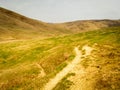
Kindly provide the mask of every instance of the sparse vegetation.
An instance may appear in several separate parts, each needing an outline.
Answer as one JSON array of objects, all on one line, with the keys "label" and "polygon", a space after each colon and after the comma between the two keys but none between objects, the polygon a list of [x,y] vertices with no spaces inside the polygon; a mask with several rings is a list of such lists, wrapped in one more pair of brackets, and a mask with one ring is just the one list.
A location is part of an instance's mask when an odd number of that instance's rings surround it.
[{"label": "sparse vegetation", "polygon": [[69,89],[69,87],[73,84],[75,84],[66,78],[70,78],[68,77],[73,76],[76,74],[74,73],[70,73],[66,75],[67,76],[63,78],[56,86],[53,90],[64,90]]}]

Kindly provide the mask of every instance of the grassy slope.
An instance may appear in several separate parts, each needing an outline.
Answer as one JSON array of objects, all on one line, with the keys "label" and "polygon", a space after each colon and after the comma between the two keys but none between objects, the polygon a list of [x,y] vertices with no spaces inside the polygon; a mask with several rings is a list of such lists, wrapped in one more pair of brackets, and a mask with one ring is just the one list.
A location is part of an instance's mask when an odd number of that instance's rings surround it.
[{"label": "grassy slope", "polygon": [[[120,89],[119,85],[120,83],[120,72],[119,68],[120,60],[119,62],[120,52],[120,27],[115,27],[113,28],[108,28],[96,31],[91,31],[62,37],[52,38],[47,39],[43,40],[37,40],[17,41],[2,43],[0,45],[0,89],[4,90],[15,89],[26,89],[24,90],[41,88],[45,83],[63,68],[74,58],[74,54],[73,50],[74,46],[76,46],[80,45],[80,47],[81,47],[86,44],[91,45],[89,46],[93,46],[97,49],[92,53],[91,57],[93,57],[93,59],[91,60],[88,56],[88,59],[86,59],[81,63],[88,72],[90,68],[95,68],[99,72],[97,73],[90,74],[87,78],[89,83],[94,84],[90,86],[94,86],[93,90],[97,89],[100,90],[116,90]],[[59,85],[61,86],[56,88],[56,90],[58,90],[63,87],[63,90],[69,89],[69,85],[63,82]],[[37,64],[38,64],[43,68],[46,75],[42,77],[42,76],[38,77],[40,73],[40,69]],[[92,79],[96,82],[92,83],[90,82],[91,78]],[[96,47],[94,44],[97,43]],[[94,63],[90,61],[92,61],[96,62]]]},{"label": "grassy slope", "polygon": [[26,17],[21,15],[14,12],[0,7],[0,40],[19,39],[37,38],[40,37],[38,38],[43,38],[53,36],[61,35],[71,33],[67,31],[69,30],[67,30],[59,28],[55,25],[46,23],[32,19]]}]

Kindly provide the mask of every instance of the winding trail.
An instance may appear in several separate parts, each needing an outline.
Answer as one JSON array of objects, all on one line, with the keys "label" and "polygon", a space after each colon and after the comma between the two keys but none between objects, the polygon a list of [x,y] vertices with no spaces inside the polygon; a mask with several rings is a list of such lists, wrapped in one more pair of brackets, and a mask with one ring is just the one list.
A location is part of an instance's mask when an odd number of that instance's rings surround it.
[{"label": "winding trail", "polygon": [[[72,60],[72,62],[69,64],[62,70],[54,78],[50,79],[50,81],[44,86],[43,90],[52,90],[77,64],[80,63],[82,59],[82,56],[84,56],[81,54],[81,51],[79,50],[79,47],[75,47],[74,50],[76,54],[75,58]],[[87,56],[88,54],[87,52],[91,52],[92,49],[88,48],[88,46],[84,46],[85,48],[83,48],[85,51],[86,53],[85,56]],[[86,50],[86,49],[88,49]],[[89,54],[90,54],[90,53]]]}]

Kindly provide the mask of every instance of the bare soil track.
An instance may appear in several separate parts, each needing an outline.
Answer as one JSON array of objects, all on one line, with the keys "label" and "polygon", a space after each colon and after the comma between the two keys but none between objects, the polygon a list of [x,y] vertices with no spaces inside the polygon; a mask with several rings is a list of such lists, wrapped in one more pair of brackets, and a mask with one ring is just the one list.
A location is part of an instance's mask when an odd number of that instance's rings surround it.
[{"label": "bare soil track", "polygon": [[74,58],[70,64],[69,64],[54,77],[55,78],[50,79],[50,81],[44,86],[43,90],[51,90],[64,78],[76,65],[82,61],[80,60],[84,60],[82,58],[83,56],[86,57],[88,55],[90,55],[90,53],[92,50],[92,48],[86,45],[84,46],[83,46],[82,50],[85,50],[85,55],[83,55],[82,54],[80,50],[79,51],[79,47],[75,47],[74,50],[76,54],[75,58]]}]

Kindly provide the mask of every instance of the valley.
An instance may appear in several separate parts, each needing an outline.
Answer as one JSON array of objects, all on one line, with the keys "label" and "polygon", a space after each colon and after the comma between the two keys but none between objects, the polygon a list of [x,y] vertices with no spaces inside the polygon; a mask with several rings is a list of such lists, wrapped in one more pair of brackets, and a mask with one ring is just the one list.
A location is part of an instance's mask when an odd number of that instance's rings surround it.
[{"label": "valley", "polygon": [[79,21],[64,23],[55,23],[57,24],[47,23],[31,19],[8,10],[0,8],[0,90],[119,90],[120,88],[120,20],[95,20]]}]

